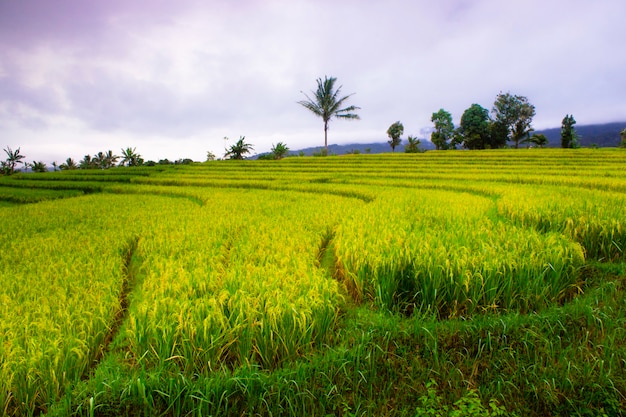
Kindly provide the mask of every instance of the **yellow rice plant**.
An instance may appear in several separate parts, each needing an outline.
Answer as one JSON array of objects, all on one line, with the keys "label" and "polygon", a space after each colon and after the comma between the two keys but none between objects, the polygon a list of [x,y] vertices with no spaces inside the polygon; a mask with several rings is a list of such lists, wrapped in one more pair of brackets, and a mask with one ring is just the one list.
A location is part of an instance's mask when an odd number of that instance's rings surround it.
[{"label": "yellow rice plant", "polygon": [[[86,375],[95,360],[102,354],[103,344],[120,309],[120,297],[126,275],[126,260],[129,244],[140,230],[135,217],[140,212],[150,220],[150,200],[143,197],[130,202],[128,198],[115,196],[91,196],[82,198],[4,209],[0,222],[7,239],[0,256],[0,321],[2,328],[0,335],[0,402],[8,414],[23,414],[45,411],[49,405],[64,393],[69,384]],[[152,207],[156,213],[160,203]]]},{"label": "yellow rice plant", "polygon": [[213,189],[206,205],[175,216],[164,214],[158,231],[142,239],[140,246],[145,278],[133,297],[124,336],[132,357],[148,366],[171,367],[173,372],[209,372],[214,369],[250,364],[271,368],[290,358],[295,358],[326,339],[336,320],[339,296],[337,283],[318,267],[317,260],[323,235],[338,219],[340,214],[363,204],[358,200],[305,193]]}]

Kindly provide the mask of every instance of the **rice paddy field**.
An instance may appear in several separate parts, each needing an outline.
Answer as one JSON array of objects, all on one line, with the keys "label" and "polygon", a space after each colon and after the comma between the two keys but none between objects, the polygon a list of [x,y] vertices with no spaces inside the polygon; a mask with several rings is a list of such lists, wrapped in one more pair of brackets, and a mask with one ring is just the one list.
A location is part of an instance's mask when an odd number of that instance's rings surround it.
[{"label": "rice paddy field", "polygon": [[626,150],[617,149],[529,149],[287,158],[279,161],[216,161],[184,166],[163,166],[21,174],[0,178],[0,225],[3,238],[0,256],[0,414],[4,416],[495,416],[624,416],[626,405]]}]

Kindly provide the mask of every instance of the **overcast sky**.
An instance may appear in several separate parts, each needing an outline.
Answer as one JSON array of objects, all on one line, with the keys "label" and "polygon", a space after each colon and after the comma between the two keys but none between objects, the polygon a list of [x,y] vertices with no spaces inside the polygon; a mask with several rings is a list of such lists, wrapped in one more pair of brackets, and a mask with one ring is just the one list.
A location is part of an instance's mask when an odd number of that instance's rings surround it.
[{"label": "overcast sky", "polygon": [[347,102],[360,107],[361,121],[333,120],[330,125],[329,143],[368,143],[387,140],[386,129],[400,119],[407,135],[429,138],[430,116],[440,108],[450,111],[457,125],[464,110],[475,102],[490,110],[499,91],[526,96],[536,107],[535,128],[559,127],[565,114],[573,114],[579,125],[626,120],[626,1],[622,0],[387,0],[381,1],[347,0],[0,0],[0,147],[20,148],[27,161],[61,162],[70,156],[78,161],[86,154],[133,147],[147,160],[189,158],[203,162],[208,150],[223,157],[224,148],[243,135],[259,154],[278,142],[284,142],[293,150],[323,144],[323,122],[297,103],[316,88],[317,77],[336,76],[344,94],[356,93]]}]

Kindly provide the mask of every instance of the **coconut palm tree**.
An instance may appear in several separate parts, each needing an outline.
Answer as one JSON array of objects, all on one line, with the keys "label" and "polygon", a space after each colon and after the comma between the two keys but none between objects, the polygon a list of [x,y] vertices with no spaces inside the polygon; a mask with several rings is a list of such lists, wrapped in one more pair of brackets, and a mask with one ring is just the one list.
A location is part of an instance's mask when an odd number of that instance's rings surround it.
[{"label": "coconut palm tree", "polygon": [[29,165],[31,166],[31,167],[34,173],[35,172],[42,173],[47,172],[47,167],[45,163],[41,161],[35,161]]},{"label": "coconut palm tree", "polygon": [[26,157],[20,154],[20,148],[17,148],[14,152],[9,146],[4,150],[8,157],[7,157],[6,161],[5,166],[8,173],[10,175],[14,173],[17,164],[23,164],[22,160]]},{"label": "coconut palm tree", "polygon": [[407,139],[408,140],[408,144],[404,147],[405,153],[420,153],[425,151],[421,148],[421,140],[416,137],[409,135]]},{"label": "coconut palm tree", "polygon": [[79,168],[82,169],[94,169],[97,165],[96,157],[92,158],[90,154],[88,154],[84,156],[84,157],[79,163]]},{"label": "coconut palm tree", "polygon": [[78,168],[78,167],[75,161],[71,158],[67,158],[65,162],[60,165],[59,168],[62,170],[74,170]]},{"label": "coconut palm tree", "polygon": [[132,148],[128,147],[128,148],[122,150],[122,160],[120,163],[120,167],[125,165],[130,166],[138,166],[143,164],[143,159],[140,154],[136,153],[136,148]]},{"label": "coconut palm tree", "polygon": [[253,148],[252,144],[245,143],[245,136],[240,136],[240,139],[236,143],[226,150],[225,158],[241,160],[245,158],[243,155],[249,153]]},{"label": "coconut palm tree", "polygon": [[[101,168],[106,169],[113,167],[117,162],[119,158],[119,156],[113,154],[112,150],[110,150],[103,154],[100,160],[100,164]],[[100,156],[101,153],[97,154]]]},{"label": "coconut palm tree", "polygon": [[352,94],[339,98],[341,86],[335,90],[335,86],[336,78],[325,76],[323,81],[321,78],[317,79],[317,90],[313,92],[314,96],[311,98],[303,92],[308,100],[304,101],[299,101],[298,103],[323,119],[324,123],[324,134],[326,155],[328,152],[328,143],[327,139],[328,123],[333,117],[347,119],[361,119],[357,114],[350,113],[360,109],[354,105],[342,108],[347,100]]}]

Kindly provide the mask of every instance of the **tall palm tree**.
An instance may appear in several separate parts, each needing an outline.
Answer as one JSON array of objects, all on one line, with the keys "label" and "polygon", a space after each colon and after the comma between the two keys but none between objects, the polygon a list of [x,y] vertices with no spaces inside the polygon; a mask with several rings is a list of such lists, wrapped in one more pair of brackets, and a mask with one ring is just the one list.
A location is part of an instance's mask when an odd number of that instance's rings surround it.
[{"label": "tall palm tree", "polygon": [[336,78],[325,76],[323,81],[321,78],[317,79],[318,86],[312,98],[305,94],[307,101],[299,101],[298,103],[323,119],[324,123],[325,149],[328,154],[328,143],[327,139],[328,123],[333,117],[347,119],[361,119],[357,114],[350,113],[360,109],[360,108],[353,105],[343,108],[342,107],[347,100],[352,94],[339,98],[341,86],[334,90]]},{"label": "tall palm tree", "polygon": [[9,146],[4,150],[7,155],[6,164],[7,169],[9,174],[14,174],[15,170],[17,164],[23,164],[22,160],[26,157],[20,154],[20,148],[17,148],[14,152]]},{"label": "tall palm tree", "polygon": [[236,159],[240,160],[245,159],[243,155],[249,153],[253,148],[252,144],[245,143],[245,136],[241,136],[239,140],[233,145],[228,149],[226,151],[225,157],[228,157],[230,159]]},{"label": "tall palm tree", "polygon": [[120,163],[121,166],[127,165],[128,166],[138,166],[143,164],[143,159],[140,154],[136,153],[136,148],[132,148],[128,147],[128,148],[122,150],[122,160]]}]

